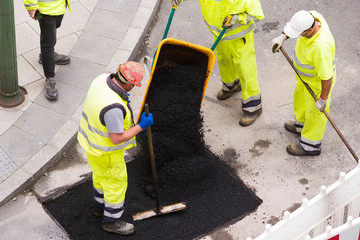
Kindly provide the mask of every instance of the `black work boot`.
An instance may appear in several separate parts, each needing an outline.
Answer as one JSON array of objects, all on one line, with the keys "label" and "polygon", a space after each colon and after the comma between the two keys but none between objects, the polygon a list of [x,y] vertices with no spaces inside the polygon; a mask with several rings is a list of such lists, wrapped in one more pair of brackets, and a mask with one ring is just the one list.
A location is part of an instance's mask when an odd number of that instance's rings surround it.
[{"label": "black work boot", "polygon": [[103,230],[121,235],[130,235],[134,233],[135,231],[134,225],[130,223],[128,223],[119,219],[117,221],[109,223],[103,223],[102,226]]},{"label": "black work boot", "polygon": [[[66,65],[70,63],[70,57],[67,55],[59,54],[55,52],[54,53],[54,60],[55,64],[60,65]],[[39,61],[38,59],[39,64],[42,64],[42,57],[40,52],[39,57]]]},{"label": "black work boot", "polygon": [[217,99],[220,100],[224,100],[229,98],[235,93],[241,91],[241,86],[240,81],[236,81],[233,87],[231,88],[225,85],[229,90],[227,91],[223,89],[225,88],[220,89],[217,95]]},{"label": "black work boot", "polygon": [[310,153],[306,152],[300,144],[301,143],[294,143],[296,144],[292,144],[288,145],[286,149],[288,153],[294,156],[316,156],[320,155],[321,151],[315,152],[314,153]]},{"label": "black work boot", "polygon": [[243,115],[240,119],[239,124],[244,127],[248,126],[254,123],[259,116],[261,115],[262,111],[262,106],[260,109],[253,113],[250,113],[246,111],[245,110]]},{"label": "black work boot", "polygon": [[291,120],[290,120],[286,122],[285,122],[284,126],[286,130],[288,130],[290,132],[298,134],[301,134],[302,127],[301,126],[297,126],[295,121]]},{"label": "black work boot", "polygon": [[45,96],[50,100],[56,100],[58,97],[58,92],[56,86],[56,80],[53,78],[46,78],[45,83]]}]

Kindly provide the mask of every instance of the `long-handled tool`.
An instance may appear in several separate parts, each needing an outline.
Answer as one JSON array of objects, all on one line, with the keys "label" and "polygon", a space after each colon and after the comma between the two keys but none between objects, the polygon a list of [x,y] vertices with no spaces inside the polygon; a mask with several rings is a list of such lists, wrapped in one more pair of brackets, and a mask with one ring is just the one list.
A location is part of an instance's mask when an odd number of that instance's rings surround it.
[{"label": "long-handled tool", "polygon": [[[326,110],[323,111],[323,112],[331,124],[342,140],[357,162],[359,162],[359,159],[354,151],[345,138],[337,127],[332,119]],[[289,63],[292,67],[299,78],[305,86],[309,92],[312,96],[316,103],[317,99],[318,100],[316,96],[310,87],[307,83],[303,81],[301,77],[293,64],[293,63],[285,51],[281,46],[280,49],[283,54]]]},{"label": "long-handled tool", "polygon": [[[156,172],[156,168],[154,156],[151,129],[150,127],[147,127],[147,132],[149,148],[150,158],[151,161],[152,175],[156,200],[156,209],[154,210],[150,210],[138,213],[132,216],[134,221],[146,219],[155,216],[157,216],[183,210],[186,208],[186,204],[183,202],[170,205],[162,207],[160,207],[160,203],[158,189],[157,177]],[[145,104],[145,113],[147,117],[149,114],[149,108],[148,104]]]}]

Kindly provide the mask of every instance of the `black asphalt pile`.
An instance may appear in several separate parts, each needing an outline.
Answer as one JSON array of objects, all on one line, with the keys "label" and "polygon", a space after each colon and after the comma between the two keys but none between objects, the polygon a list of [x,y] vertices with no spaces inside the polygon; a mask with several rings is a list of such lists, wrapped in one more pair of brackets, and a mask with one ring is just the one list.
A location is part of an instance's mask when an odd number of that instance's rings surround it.
[{"label": "black asphalt pile", "polygon": [[[154,125],[151,127],[159,187],[160,201],[162,206],[183,202],[188,206],[185,210],[135,222],[136,232],[133,236],[125,237],[118,236],[104,232],[101,228],[101,219],[91,214],[92,185],[89,181],[74,188],[62,196],[46,204],[47,208],[73,239],[157,239],[192,239],[209,233],[220,227],[242,219],[257,208],[261,201],[252,191],[248,189],[238,177],[233,169],[222,161],[207,148],[203,139],[203,122],[200,109],[204,84],[203,71],[197,65],[165,67],[157,68],[152,80],[146,100],[154,117]],[[132,222],[131,215],[140,212],[156,208],[152,181],[150,160],[148,152],[146,130],[139,135],[141,150],[134,156],[134,160],[127,164],[129,185],[126,197],[124,219]]]}]

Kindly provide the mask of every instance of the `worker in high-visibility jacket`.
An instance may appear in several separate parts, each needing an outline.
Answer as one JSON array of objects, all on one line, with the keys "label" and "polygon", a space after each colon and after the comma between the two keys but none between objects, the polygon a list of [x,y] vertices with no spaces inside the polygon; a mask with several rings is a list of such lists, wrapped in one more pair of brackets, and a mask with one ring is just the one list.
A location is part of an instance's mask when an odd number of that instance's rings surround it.
[{"label": "worker in high-visibility jacket", "polygon": [[23,0],[26,9],[27,9],[29,16],[33,19],[38,20],[40,28],[40,49],[41,51],[38,62],[43,65],[43,69],[45,77],[45,95],[48,100],[56,100],[58,97],[58,91],[56,87],[55,72],[55,64],[62,65],[70,64],[70,57],[66,55],[55,53],[56,35],[56,31],[61,25],[67,6],[71,12],[70,4],[70,0]]},{"label": "worker in high-visibility jacket", "polygon": [[86,152],[89,163],[93,171],[92,176],[94,192],[94,214],[98,216],[103,216],[102,228],[106,231],[115,233],[121,235],[129,235],[135,232],[133,224],[124,221],[120,219],[124,211],[125,194],[127,189],[127,172],[124,157],[124,151],[136,146],[135,136],[144,129],[153,124],[153,118],[151,112],[147,117],[144,112],[138,125],[134,125],[132,109],[129,104],[129,93],[135,85],[140,88],[144,73],[144,69],[142,65],[138,63],[130,61],[119,65],[116,73],[112,74],[103,74],[97,77],[92,83],[88,91],[80,122],[80,126],[77,137],[80,144]]},{"label": "worker in high-visibility jacket", "polygon": [[[241,99],[243,114],[240,119],[239,124],[242,126],[248,126],[255,122],[255,121],[262,112],[262,103],[258,81],[257,74],[253,31],[257,22],[264,18],[262,8],[259,0],[199,0],[203,17],[209,29],[214,36],[214,40],[218,37],[223,28],[228,28],[215,50],[217,57],[222,84],[222,88],[217,95],[217,100],[224,100],[230,97],[237,92],[242,91],[242,95]],[[172,6],[176,6],[182,2],[182,0],[171,0]],[[228,16],[232,16],[230,20],[227,24]]]},{"label": "worker in high-visibility jacket", "polygon": [[[336,80],[335,55],[335,42],[328,25],[323,16],[319,12],[301,10],[293,15],[290,22],[286,24],[282,34],[273,40],[272,47],[273,52],[278,52],[284,41],[288,38],[295,38],[301,36],[297,41],[295,52],[293,59],[293,63],[301,79],[295,73],[296,81],[294,96],[294,107],[295,121],[286,121],[285,128],[291,132],[301,134],[300,143],[287,145],[287,152],[292,155],[299,156],[309,155],[314,156],[321,154],[321,145],[327,121],[324,110],[329,111],[330,105],[331,93]],[[319,100],[315,101],[301,80],[308,84]]]}]

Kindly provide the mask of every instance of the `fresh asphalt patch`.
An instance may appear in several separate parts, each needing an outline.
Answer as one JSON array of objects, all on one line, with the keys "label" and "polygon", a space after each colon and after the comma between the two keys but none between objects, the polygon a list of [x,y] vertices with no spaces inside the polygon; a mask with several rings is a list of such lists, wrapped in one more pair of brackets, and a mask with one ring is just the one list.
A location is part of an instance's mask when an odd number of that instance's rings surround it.
[{"label": "fresh asphalt patch", "polygon": [[[102,219],[92,214],[92,182],[88,181],[69,190],[61,196],[44,204],[50,213],[67,232],[72,239],[154,239],[158,240],[179,239],[194,239],[208,234],[217,229],[238,221],[255,210],[262,202],[239,178],[233,169],[207,148],[203,140],[202,119],[200,107],[204,85],[203,73],[207,70],[201,65],[170,64],[157,68],[154,74],[146,99],[154,118],[152,133],[161,206],[166,206],[185,201],[187,208],[183,210],[134,222],[136,231],[133,235],[124,237],[104,232],[101,227]],[[139,134],[140,150],[133,157],[133,161],[127,163],[128,177],[128,188],[125,201],[125,211],[122,219],[133,223],[131,215],[156,208],[156,203],[153,188],[146,130]]]}]

